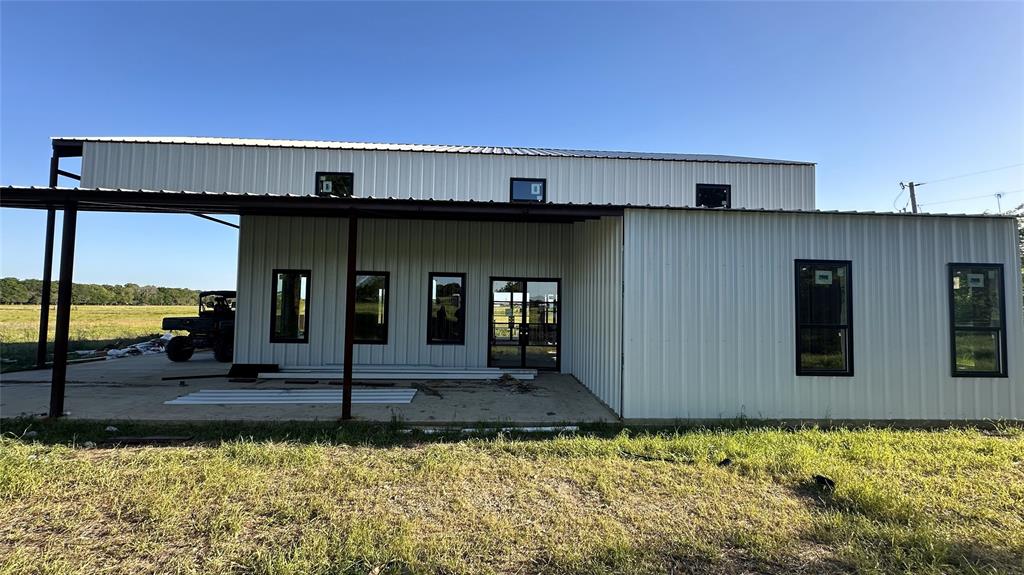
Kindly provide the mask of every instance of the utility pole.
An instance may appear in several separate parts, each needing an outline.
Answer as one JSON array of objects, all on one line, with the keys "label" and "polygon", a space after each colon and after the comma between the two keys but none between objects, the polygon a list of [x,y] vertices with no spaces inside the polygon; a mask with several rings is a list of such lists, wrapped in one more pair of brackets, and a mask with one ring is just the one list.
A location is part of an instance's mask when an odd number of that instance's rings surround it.
[{"label": "utility pole", "polygon": [[917,184],[912,181],[907,183],[900,182],[901,189],[909,189],[909,193],[912,211],[912,213],[917,214],[918,212],[918,207],[915,189],[915,185],[924,185],[922,184]]}]

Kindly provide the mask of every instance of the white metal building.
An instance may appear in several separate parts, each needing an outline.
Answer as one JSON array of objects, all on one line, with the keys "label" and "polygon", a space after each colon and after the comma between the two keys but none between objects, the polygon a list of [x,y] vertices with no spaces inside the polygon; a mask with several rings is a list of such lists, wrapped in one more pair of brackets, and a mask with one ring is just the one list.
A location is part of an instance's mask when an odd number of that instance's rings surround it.
[{"label": "white metal building", "polygon": [[[814,164],[724,156],[599,152],[568,150],[198,138],[54,138],[55,156],[82,156],[80,190],[5,188],[2,198],[7,206],[38,207],[73,202],[78,210],[146,205],[164,211],[241,214],[234,364],[288,370],[341,370],[344,365],[350,326],[352,366],[406,366],[447,370],[538,369],[570,373],[625,419],[969,420],[1024,417],[1024,326],[1015,221],[1003,216],[947,216],[815,211]],[[349,311],[348,284],[356,286]],[[349,266],[350,239],[357,256]]]}]

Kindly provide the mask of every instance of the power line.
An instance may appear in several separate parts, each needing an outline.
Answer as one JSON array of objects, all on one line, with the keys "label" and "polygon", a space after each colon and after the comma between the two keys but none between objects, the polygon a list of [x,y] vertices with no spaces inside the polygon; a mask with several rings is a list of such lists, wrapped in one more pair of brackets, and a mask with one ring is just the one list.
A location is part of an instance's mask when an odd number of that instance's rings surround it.
[{"label": "power line", "polygon": [[962,174],[924,182],[917,183],[916,185],[933,184],[966,177],[994,172],[1017,167],[1024,166],[1024,162],[1010,165]]},{"label": "power line", "polygon": [[1000,197],[1024,192],[1024,188],[1003,192],[992,193],[981,195],[951,199],[929,202],[920,204],[921,206],[928,205],[933,205],[950,203],[994,197]]}]

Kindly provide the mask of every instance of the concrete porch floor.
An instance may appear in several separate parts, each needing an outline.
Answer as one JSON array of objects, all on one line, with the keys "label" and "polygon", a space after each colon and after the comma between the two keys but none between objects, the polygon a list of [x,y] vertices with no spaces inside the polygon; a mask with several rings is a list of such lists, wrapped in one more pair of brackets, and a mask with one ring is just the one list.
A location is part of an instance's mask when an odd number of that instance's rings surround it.
[{"label": "concrete porch floor", "polygon": [[[225,377],[163,381],[163,377],[227,374],[228,365],[216,362],[210,352],[200,353],[187,363],[172,363],[162,355],[131,357],[68,366],[65,408],[69,419],[159,421],[207,421],[246,420],[250,421],[335,420],[340,418],[341,405],[164,405],[165,401],[205,389],[285,389],[324,388],[328,384],[293,384],[280,381],[231,382]],[[419,390],[410,404],[353,404],[353,415],[356,420],[385,422],[395,420],[414,425],[497,423],[529,425],[615,421],[617,417],[571,376],[560,374],[540,374],[525,391],[491,381],[395,381],[394,386],[415,386]],[[37,370],[0,375],[0,417],[7,418],[45,414],[48,406],[50,370]]]}]

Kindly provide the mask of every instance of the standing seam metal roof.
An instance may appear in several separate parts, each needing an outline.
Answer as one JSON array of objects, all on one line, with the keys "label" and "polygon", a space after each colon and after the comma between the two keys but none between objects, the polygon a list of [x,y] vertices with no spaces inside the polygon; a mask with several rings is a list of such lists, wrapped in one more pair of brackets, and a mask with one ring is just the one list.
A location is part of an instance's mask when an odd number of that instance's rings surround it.
[{"label": "standing seam metal roof", "polygon": [[381,151],[458,153],[467,154],[552,157],[567,158],[622,159],[640,160],[791,165],[815,165],[811,162],[708,154],[686,154],[608,151],[515,147],[436,145],[299,140],[204,137],[146,137],[64,136],[51,138],[54,144],[62,144],[88,142],[161,144],[219,145],[229,146]]}]

